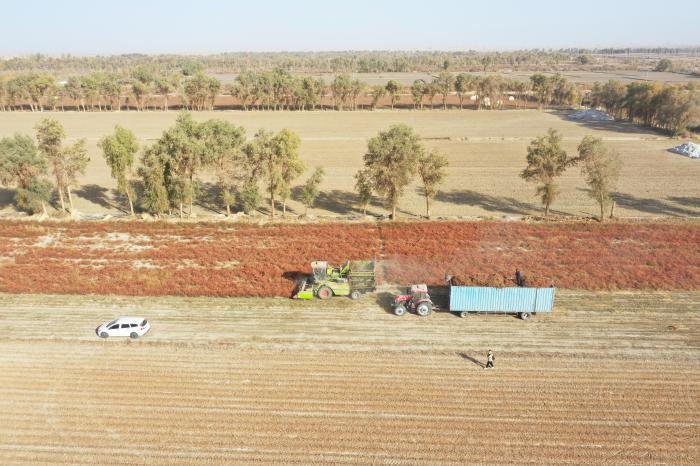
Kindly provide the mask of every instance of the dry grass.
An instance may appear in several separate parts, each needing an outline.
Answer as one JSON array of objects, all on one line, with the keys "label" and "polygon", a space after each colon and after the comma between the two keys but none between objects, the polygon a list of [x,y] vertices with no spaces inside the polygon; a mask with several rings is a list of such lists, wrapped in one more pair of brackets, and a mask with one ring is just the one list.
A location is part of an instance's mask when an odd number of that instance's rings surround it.
[{"label": "dry grass", "polygon": [[[552,127],[563,133],[565,148],[573,154],[583,135],[590,134],[601,137],[621,154],[624,166],[619,187],[617,214],[623,216],[700,216],[700,192],[697,181],[700,177],[700,163],[665,151],[680,142],[621,123],[603,124],[596,127],[566,120],[560,114],[536,111],[455,111],[301,112],[245,112],[235,111],[194,114],[197,119],[222,118],[244,126],[250,136],[261,127],[277,130],[288,126],[302,136],[301,157],[311,166],[324,166],[327,174],[317,206],[310,213],[317,215],[356,215],[353,173],[361,167],[367,139],[394,123],[406,123],[414,127],[430,147],[436,147],[446,152],[450,161],[450,173],[434,205],[433,214],[437,216],[496,216],[538,213],[540,208],[532,187],[517,176],[524,166],[526,148],[531,139]],[[41,118],[52,115],[60,120],[71,138],[87,137],[92,160],[77,192],[77,207],[82,212],[119,212],[113,191],[115,184],[96,146],[98,138],[109,133],[117,123],[133,130],[144,144],[150,143],[177,118],[175,112],[132,112],[115,113],[0,113],[0,136],[17,132],[30,133]],[[561,195],[552,208],[558,212],[577,215],[593,215],[597,210],[595,203],[585,194],[585,184],[577,169],[571,169],[561,180]],[[409,186],[401,203],[402,216],[418,216],[424,213],[424,204],[417,186]],[[216,204],[214,191],[196,209],[199,216],[210,216],[222,210]],[[11,210],[11,192],[0,190],[0,209]],[[386,211],[378,199],[370,209],[372,213],[385,215]],[[303,213],[303,206],[293,201],[290,208],[296,213]]]}]

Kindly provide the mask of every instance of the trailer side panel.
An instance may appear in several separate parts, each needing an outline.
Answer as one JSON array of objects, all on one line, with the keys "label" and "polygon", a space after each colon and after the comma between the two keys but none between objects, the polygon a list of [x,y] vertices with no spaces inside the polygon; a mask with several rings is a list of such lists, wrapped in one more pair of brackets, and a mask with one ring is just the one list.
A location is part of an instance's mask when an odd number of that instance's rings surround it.
[{"label": "trailer side panel", "polygon": [[537,288],[515,287],[500,288],[490,287],[450,286],[450,311],[457,312],[465,311],[474,312],[510,312],[514,313],[521,312],[552,312],[555,288]]}]

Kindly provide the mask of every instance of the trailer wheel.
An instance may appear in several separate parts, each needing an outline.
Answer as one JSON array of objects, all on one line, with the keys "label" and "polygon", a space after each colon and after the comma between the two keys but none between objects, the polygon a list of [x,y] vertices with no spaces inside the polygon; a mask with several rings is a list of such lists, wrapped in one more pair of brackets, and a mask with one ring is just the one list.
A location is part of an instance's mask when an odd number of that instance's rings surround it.
[{"label": "trailer wheel", "polygon": [[468,317],[469,313],[467,311],[463,311],[458,313],[459,317],[464,318]]},{"label": "trailer wheel", "polygon": [[525,320],[526,320],[530,319],[531,315],[529,312],[521,312],[519,315],[520,319]]},{"label": "trailer wheel", "polygon": [[393,311],[395,315],[399,316],[403,316],[406,312],[406,307],[402,305],[398,305],[394,307]]},{"label": "trailer wheel", "polygon": [[330,298],[334,295],[333,294],[332,290],[328,287],[327,286],[323,286],[317,291],[317,295],[321,300]]},{"label": "trailer wheel", "polygon": [[419,304],[416,308],[416,310],[417,314],[424,317],[429,315],[432,311],[432,306],[430,303],[424,302]]},{"label": "trailer wheel", "polygon": [[350,295],[350,298],[354,300],[358,299],[362,296],[361,295],[360,291],[354,290],[356,291],[352,291]]}]

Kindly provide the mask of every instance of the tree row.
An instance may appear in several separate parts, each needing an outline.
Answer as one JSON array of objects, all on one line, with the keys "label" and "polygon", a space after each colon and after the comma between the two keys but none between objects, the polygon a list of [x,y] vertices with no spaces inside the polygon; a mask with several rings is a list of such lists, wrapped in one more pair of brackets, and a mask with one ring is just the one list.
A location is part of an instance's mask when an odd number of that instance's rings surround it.
[{"label": "tree row", "polygon": [[[117,190],[126,200],[131,215],[135,215],[135,206],[153,215],[193,216],[193,207],[200,195],[202,174],[206,173],[214,177],[218,186],[217,202],[230,217],[234,204],[253,217],[263,202],[263,193],[268,196],[270,217],[274,218],[279,207],[286,216],[287,203],[294,195],[307,209],[315,204],[324,175],[323,167],[316,167],[304,183],[293,190],[293,184],[308,169],[299,156],[300,137],[290,129],[282,129],[277,134],[261,128],[249,141],[243,128],[222,120],[195,121],[190,112],[182,111],[173,126],[165,130],[156,142],[141,148],[133,131],[119,126],[97,143],[117,185]],[[0,184],[15,188],[15,201],[19,209],[34,213],[47,213],[47,206],[56,194],[61,212],[74,212],[72,192],[89,161],[84,139],[68,146],[63,128],[55,119],[46,118],[36,126],[36,140],[30,136],[18,134],[0,139]],[[358,206],[364,213],[375,195],[381,197],[395,220],[399,203],[407,188],[418,179],[426,204],[426,218],[431,216],[430,206],[447,174],[448,158],[435,149],[428,150],[411,127],[399,123],[369,140],[363,159],[364,165],[355,175],[355,188],[358,195]],[[527,166],[520,175],[527,181],[534,182],[546,216],[559,191],[556,179],[569,167],[580,163],[592,197],[599,204],[601,222],[619,176],[620,162],[617,154],[605,147],[600,139],[586,136],[579,145],[577,157],[570,157],[561,147],[561,135],[551,129],[548,134],[532,141],[527,151]],[[133,170],[137,155],[141,162],[138,170]]]}]

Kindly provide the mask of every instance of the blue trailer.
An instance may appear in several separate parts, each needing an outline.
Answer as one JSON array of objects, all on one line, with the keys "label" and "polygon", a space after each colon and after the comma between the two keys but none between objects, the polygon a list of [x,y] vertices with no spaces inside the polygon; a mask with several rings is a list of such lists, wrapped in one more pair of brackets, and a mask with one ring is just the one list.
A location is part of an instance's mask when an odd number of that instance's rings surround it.
[{"label": "blue trailer", "polygon": [[523,320],[529,319],[533,313],[552,313],[556,288],[502,287],[504,288],[449,285],[449,311],[465,318],[470,312],[479,313],[508,313],[517,314]]}]

